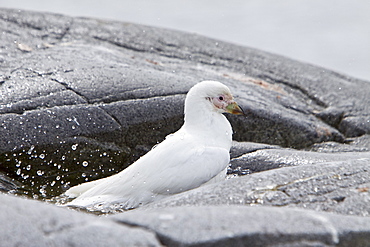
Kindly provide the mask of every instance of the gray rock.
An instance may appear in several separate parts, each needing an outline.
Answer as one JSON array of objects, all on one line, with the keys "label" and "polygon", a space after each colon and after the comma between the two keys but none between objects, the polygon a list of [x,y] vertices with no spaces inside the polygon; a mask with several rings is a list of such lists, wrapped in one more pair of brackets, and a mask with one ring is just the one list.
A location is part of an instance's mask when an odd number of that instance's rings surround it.
[{"label": "gray rock", "polygon": [[129,225],[146,228],[156,232],[162,243],[168,246],[370,246],[370,219],[361,217],[344,216],[326,213],[319,213],[314,211],[271,207],[255,207],[224,205],[225,206],[199,207],[180,207],[141,211],[134,211],[109,217],[117,221]]},{"label": "gray rock", "polygon": [[229,173],[234,174],[242,175],[278,168],[290,166],[300,166],[310,164],[318,164],[328,162],[339,161],[350,162],[354,160],[362,158],[369,159],[370,157],[370,152],[342,152],[330,153],[316,152],[300,151],[292,149],[279,149],[274,146],[272,150],[266,147],[257,149],[251,152],[244,152],[241,156],[233,158],[230,163]]},{"label": "gray rock", "polygon": [[370,242],[370,221],[367,217],[348,216],[304,210],[263,206],[259,207],[237,206],[232,205],[201,207],[179,207],[144,210],[135,210],[112,216],[102,217],[86,214],[31,200],[0,194],[1,203],[0,218],[3,226],[0,232],[0,246],[163,246],[306,246],[368,246]]},{"label": "gray rock", "polygon": [[[183,120],[183,101],[185,94],[192,85],[204,79],[212,79],[222,81],[230,87],[239,103],[247,111],[248,117],[228,116],[234,128],[234,139],[238,141],[260,142],[284,147],[307,148],[322,142],[344,143],[347,137],[355,137],[369,133],[369,83],[317,67],[249,48],[237,46],[196,35],[127,23],[70,17],[45,13],[0,9],[0,28],[2,32],[2,51],[0,55],[0,161],[3,165],[2,172],[24,183],[32,193],[40,195],[40,190],[52,195],[60,193],[68,186],[110,175],[125,168],[167,135],[180,127]],[[351,151],[358,151],[359,146],[349,145]],[[368,149],[370,142],[366,142],[360,148]]]},{"label": "gray rock", "polygon": [[[206,185],[168,198],[148,205],[144,208],[150,208],[182,206],[241,205],[263,205],[283,207],[296,207],[352,215],[369,216],[370,210],[370,198],[369,194],[370,182],[370,153],[364,153],[357,156],[353,154],[335,154],[313,157],[307,152],[297,151],[286,156],[274,156],[278,159],[274,162],[268,159],[263,165],[270,165],[273,169],[280,163],[289,166],[251,174],[247,176],[232,178],[220,183]],[[297,166],[290,166],[291,162],[295,162]],[[270,156],[265,155],[267,160]]]},{"label": "gray rock", "polygon": [[369,125],[370,121],[369,116],[365,115],[367,116],[350,116],[345,118],[340,122],[339,126],[339,130],[347,136],[350,137],[354,137],[361,136],[370,132],[370,127]]},{"label": "gray rock", "polygon": [[0,241],[0,246],[36,246],[40,247],[45,246],[161,246],[153,233],[144,229],[128,227],[103,218],[72,211],[68,209],[31,200],[0,194],[0,218],[1,222]]},{"label": "gray rock", "polygon": [[278,146],[270,145],[266,144],[249,142],[239,142],[233,141],[232,146],[230,152],[230,158],[233,159],[241,156],[248,153],[254,152],[258,150],[281,148]]},{"label": "gray rock", "polygon": [[[180,127],[183,120],[183,104],[186,92],[196,83],[203,80],[219,80],[231,88],[237,101],[245,110],[247,117],[228,116],[235,133],[231,156],[230,176],[250,174],[194,189],[136,210],[104,219],[30,200],[1,195],[0,216],[4,230],[0,231],[0,245],[69,246],[161,245],[206,246],[214,245],[311,246],[369,246],[369,209],[370,93],[369,82],[356,79],[312,65],[301,63],[276,55],[211,39],[197,35],[134,24],[7,9],[0,9],[0,30],[2,34],[0,50],[0,189],[44,200],[57,196],[71,185],[111,175],[125,168],[167,135]],[[343,214],[339,215],[311,211],[307,209]]]},{"label": "gray rock", "polygon": [[18,182],[13,179],[12,179],[1,173],[0,174],[0,191],[3,192],[14,192],[18,190],[22,187],[22,184]]},{"label": "gray rock", "polygon": [[359,137],[353,138],[349,138],[347,139],[347,143],[329,142],[317,143],[308,148],[305,149],[309,151],[322,152],[333,152],[331,153],[340,152],[366,152],[370,151],[370,135],[364,135]]}]

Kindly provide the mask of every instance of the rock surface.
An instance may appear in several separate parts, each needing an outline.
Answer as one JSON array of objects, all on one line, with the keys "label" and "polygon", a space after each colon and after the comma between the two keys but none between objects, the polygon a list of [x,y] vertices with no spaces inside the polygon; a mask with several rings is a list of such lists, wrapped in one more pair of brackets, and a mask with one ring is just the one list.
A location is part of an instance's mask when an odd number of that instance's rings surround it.
[{"label": "rock surface", "polygon": [[[233,126],[235,141],[231,153],[230,176],[240,175],[221,183],[203,186],[132,211],[103,218],[11,196],[1,195],[1,222],[9,222],[5,230],[0,231],[0,242],[10,246],[20,246],[32,243],[37,246],[56,245],[106,246],[131,245],[207,246],[211,245],[310,246],[370,246],[370,175],[370,83],[311,65],[297,62],[283,57],[190,34],[127,23],[5,9],[0,9],[0,28],[2,35],[0,45],[0,190],[46,200],[63,192],[68,186],[110,175],[125,168],[168,134],[178,129],[183,121],[183,102],[188,89],[197,82],[208,79],[221,81],[229,86],[237,101],[247,111],[248,117],[227,116]],[[99,241],[107,238],[111,243]]]},{"label": "rock surface", "polygon": [[217,207],[183,207],[143,211],[135,211],[110,217],[117,221],[129,225],[143,227],[156,232],[162,243],[168,246],[365,246],[369,244],[369,238],[364,232],[370,230],[370,222],[367,218],[348,216],[343,216],[306,210],[301,210],[271,207],[249,207],[224,205]]},{"label": "rock surface", "polygon": [[[314,210],[332,212],[349,215],[370,216],[370,152],[357,155],[349,154],[336,154],[337,157],[331,157],[333,161],[325,161],[329,155],[303,158],[301,151],[287,153],[283,151],[273,155],[265,150],[245,155],[245,162],[254,168],[258,162],[263,166],[271,166],[273,170],[255,173],[249,176],[233,178],[218,184],[206,185],[190,191],[185,192],[146,206],[146,208],[169,207],[177,206],[222,205],[262,205],[306,208]],[[288,167],[276,168],[288,164]],[[294,162],[296,166],[289,166]]]},{"label": "rock surface", "polygon": [[123,224],[118,224],[113,221],[98,217],[77,212],[63,208],[59,208],[52,205],[1,194],[0,217],[2,223],[0,237],[0,246],[68,246],[161,246],[154,233],[144,229],[130,227]]}]

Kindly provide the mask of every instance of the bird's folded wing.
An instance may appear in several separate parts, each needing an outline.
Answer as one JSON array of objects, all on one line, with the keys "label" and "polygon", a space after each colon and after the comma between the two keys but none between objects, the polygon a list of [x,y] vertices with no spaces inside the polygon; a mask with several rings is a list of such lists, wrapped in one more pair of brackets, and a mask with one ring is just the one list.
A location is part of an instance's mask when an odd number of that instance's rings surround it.
[{"label": "bird's folded wing", "polygon": [[70,189],[75,194],[82,194],[70,204],[75,205],[85,205],[104,201],[111,202],[130,202],[130,205],[136,205],[142,202],[146,203],[153,200],[153,198],[178,193],[198,187],[211,179],[217,175],[227,167],[229,162],[229,150],[218,147],[206,146],[199,144],[190,138],[186,138],[183,140],[175,138],[169,138],[160,144],[123,171],[115,175],[99,180],[77,186]]},{"label": "bird's folded wing", "polygon": [[161,170],[157,170],[155,177],[152,181],[153,192],[159,194],[172,194],[181,192],[195,188],[207,182],[216,176],[228,166],[229,162],[229,152],[225,149],[217,147],[194,147],[189,150],[176,155],[176,157],[170,158],[167,162],[172,164]]},{"label": "bird's folded wing", "polygon": [[104,178],[93,181],[89,182],[88,182],[74,186],[75,187],[72,187],[65,192],[65,195],[69,197],[74,198],[79,196],[88,190],[92,188],[97,186],[99,184],[104,182],[105,178]]}]

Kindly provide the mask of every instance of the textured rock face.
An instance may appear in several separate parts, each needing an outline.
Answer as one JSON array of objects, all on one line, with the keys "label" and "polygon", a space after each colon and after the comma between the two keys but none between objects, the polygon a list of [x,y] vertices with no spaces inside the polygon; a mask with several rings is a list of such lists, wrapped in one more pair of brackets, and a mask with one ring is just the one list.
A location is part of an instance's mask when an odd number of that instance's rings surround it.
[{"label": "textured rock face", "polygon": [[157,240],[155,235],[149,231],[137,228],[128,227],[122,224],[88,215],[34,201],[27,200],[1,194],[0,217],[2,223],[0,237],[0,246],[101,246],[162,246]]},{"label": "textured rock face", "polygon": [[364,234],[363,230],[370,227],[370,220],[363,218],[320,213],[308,210],[287,209],[268,207],[253,207],[222,206],[218,207],[189,207],[151,210],[143,212],[132,212],[111,217],[118,222],[130,225],[141,226],[156,231],[162,242],[169,246],[346,246],[350,245],[359,246],[365,246],[369,244],[368,236]]},{"label": "textured rock face", "polygon": [[[283,152],[284,156],[280,156],[280,159],[289,160],[299,160],[295,166],[291,167],[287,167],[256,173],[250,176],[246,176],[238,178],[230,179],[219,184],[209,185],[198,188],[146,206],[152,208],[191,205],[261,205],[295,207],[352,215],[369,216],[370,212],[370,198],[369,194],[370,182],[370,153],[360,154],[356,157],[346,154],[337,155],[338,157],[332,159],[343,159],[343,161],[333,161],[315,160],[303,159],[297,158],[301,153],[287,154]],[[268,160],[272,156],[266,151],[255,154],[249,156],[256,156],[262,160],[264,158],[269,166],[276,168],[279,157],[274,161]]]},{"label": "textured rock face", "polygon": [[369,246],[370,221],[364,217],[338,215],[313,211],[274,207],[251,207],[226,205],[222,206],[198,207],[180,207],[133,211],[106,217],[99,217],[76,212],[35,201],[0,194],[0,218],[2,225],[0,236],[1,246]]},{"label": "textured rock face", "polygon": [[[0,190],[46,199],[61,194],[68,186],[110,175],[125,168],[168,134],[178,129],[183,121],[183,102],[188,89],[201,80],[218,80],[228,85],[239,103],[247,113],[247,117],[227,116],[233,126],[235,142],[231,151],[232,158],[229,174],[242,175],[217,184],[204,186],[147,206],[145,211],[140,209],[114,216],[105,221],[99,218],[37,202],[1,195],[1,222],[10,222],[17,217],[7,231],[1,231],[0,241],[12,246],[25,242],[41,246],[53,243],[84,244],[82,236],[95,236],[97,231],[104,235],[114,228],[111,246],[122,244],[203,246],[212,245],[310,246],[314,245],[369,246],[370,178],[370,83],[275,55],[190,34],[127,23],[70,17],[52,14],[0,9],[0,163]],[[26,222],[31,227],[38,217],[48,222],[57,222],[51,238],[37,228],[17,227],[18,222]],[[202,238],[194,238],[202,227],[195,227],[193,231],[174,230],[183,219],[189,218],[189,225],[194,226],[202,222],[203,214],[209,230]],[[235,228],[235,214],[252,220],[250,226]],[[121,239],[119,232],[126,231],[130,237],[136,230],[145,237]],[[19,241],[10,234],[13,226],[25,239]],[[64,225],[75,227],[62,236]],[[337,214],[319,213],[309,210],[334,212]],[[163,215],[161,223],[156,223],[157,215]],[[92,243],[99,247],[100,242],[91,238]],[[270,227],[268,219],[272,219],[275,225]],[[276,233],[283,236],[278,243]],[[259,204],[265,207],[248,207]],[[20,213],[27,209],[30,213]]]}]

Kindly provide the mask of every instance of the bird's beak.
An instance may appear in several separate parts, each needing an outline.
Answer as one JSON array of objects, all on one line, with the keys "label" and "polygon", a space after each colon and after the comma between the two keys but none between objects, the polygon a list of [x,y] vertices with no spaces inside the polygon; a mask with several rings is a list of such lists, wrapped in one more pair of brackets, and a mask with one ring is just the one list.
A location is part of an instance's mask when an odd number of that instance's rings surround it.
[{"label": "bird's beak", "polygon": [[227,106],[225,110],[226,110],[226,112],[237,115],[245,115],[244,111],[242,109],[237,103],[233,101],[233,102],[228,105]]}]

